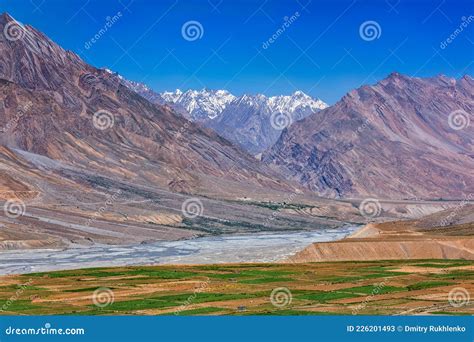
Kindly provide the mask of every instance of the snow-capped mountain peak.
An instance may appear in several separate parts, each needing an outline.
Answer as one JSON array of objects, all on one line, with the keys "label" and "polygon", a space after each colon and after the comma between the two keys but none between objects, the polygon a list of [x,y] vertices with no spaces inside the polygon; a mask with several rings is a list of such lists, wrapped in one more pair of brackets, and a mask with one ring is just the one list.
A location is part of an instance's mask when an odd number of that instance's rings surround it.
[{"label": "snow-capped mountain peak", "polygon": [[262,94],[244,94],[238,97],[225,90],[213,90],[205,88],[200,90],[191,89],[184,91],[179,89],[157,93],[144,84],[127,80],[118,74],[108,69],[103,70],[117,76],[123,84],[151,102],[169,106],[174,108],[176,112],[192,121],[199,122],[205,126],[211,128],[228,140],[235,143],[254,155],[258,154],[272,146],[277,140],[286,126],[279,122],[275,125],[275,116],[289,119],[284,121],[289,125],[308,116],[325,109],[328,105],[319,99],[310,96],[299,90],[290,95],[282,95],[269,97]]},{"label": "snow-capped mountain peak", "polygon": [[322,101],[318,99],[313,98],[301,91],[295,91],[292,95],[284,96],[274,96],[269,98],[268,101],[272,111],[282,112],[293,113],[298,110],[305,110],[313,112],[319,111],[328,107],[328,105]]},{"label": "snow-capped mountain peak", "polygon": [[169,92],[169,91],[159,94],[166,102],[175,103],[183,93],[180,89],[177,89],[173,92]]},{"label": "snow-capped mountain peak", "polygon": [[201,90],[191,90],[181,93],[162,93],[161,98],[192,121],[198,121],[211,128],[229,140],[236,143],[253,154],[258,154],[274,144],[280,135],[283,128],[271,123],[275,115],[283,114],[284,117],[288,117],[288,124],[296,122],[329,106],[319,99],[315,99],[301,91],[297,91],[290,95],[281,95],[268,97],[262,94],[244,94],[237,97],[225,90],[215,90],[203,89]]},{"label": "snow-capped mountain peak", "polygon": [[178,89],[174,92],[164,92],[160,94],[163,100],[169,104],[178,106],[185,110],[189,114],[189,118],[195,121],[204,121],[208,119],[212,119],[218,116],[224,110],[228,103],[232,102],[236,97],[226,90],[211,90],[207,89],[197,90],[188,90],[184,92]]}]

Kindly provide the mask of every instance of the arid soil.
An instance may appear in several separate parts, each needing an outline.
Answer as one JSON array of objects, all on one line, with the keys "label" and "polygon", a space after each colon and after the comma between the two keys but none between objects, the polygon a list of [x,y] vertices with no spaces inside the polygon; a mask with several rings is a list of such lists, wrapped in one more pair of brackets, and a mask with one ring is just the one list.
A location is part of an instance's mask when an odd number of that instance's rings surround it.
[{"label": "arid soil", "polygon": [[315,243],[288,259],[292,262],[335,261],[350,260],[354,261],[361,260],[388,260],[411,259],[463,259],[474,260],[474,204],[466,204],[429,215],[421,219],[380,223],[372,223],[348,237],[339,241]]}]

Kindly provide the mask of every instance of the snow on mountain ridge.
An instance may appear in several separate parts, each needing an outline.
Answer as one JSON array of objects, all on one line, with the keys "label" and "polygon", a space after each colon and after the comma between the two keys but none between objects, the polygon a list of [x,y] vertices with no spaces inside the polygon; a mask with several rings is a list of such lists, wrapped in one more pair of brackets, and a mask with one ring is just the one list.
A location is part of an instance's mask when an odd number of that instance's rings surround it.
[{"label": "snow on mountain ridge", "polygon": [[296,91],[290,95],[281,95],[268,97],[262,94],[249,95],[245,94],[237,97],[226,90],[213,90],[207,89],[183,91],[179,89],[158,93],[143,84],[126,80],[116,73],[109,70],[104,70],[118,76],[121,83],[153,103],[170,106],[180,115],[191,121],[200,123],[206,127],[210,128],[223,137],[236,144],[252,154],[257,155],[269,148],[277,141],[281,134],[283,129],[295,122],[303,119],[329,106],[319,99],[310,96],[301,91]]},{"label": "snow on mountain ridge", "polygon": [[245,94],[239,97],[237,97],[225,90],[213,90],[203,89],[199,91],[195,90],[190,90],[183,92],[178,89],[174,92],[164,92],[160,94],[164,101],[181,106],[190,113],[193,120],[204,120],[208,118],[214,118],[223,112],[230,103],[257,107],[264,112],[268,113],[275,112],[283,112],[291,114],[298,110],[304,110],[316,112],[329,106],[319,99],[315,99],[301,91],[297,91],[290,95],[283,95],[268,97],[261,94],[251,95]]}]

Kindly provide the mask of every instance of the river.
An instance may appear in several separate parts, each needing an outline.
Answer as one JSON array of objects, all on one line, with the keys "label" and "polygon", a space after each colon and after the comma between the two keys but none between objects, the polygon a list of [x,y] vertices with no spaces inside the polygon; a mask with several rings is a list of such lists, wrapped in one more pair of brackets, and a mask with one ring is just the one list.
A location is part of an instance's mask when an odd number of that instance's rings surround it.
[{"label": "river", "polygon": [[314,242],[319,242],[339,240],[357,230],[360,226],[345,226],[340,228],[330,229],[322,229],[315,231],[276,233],[266,233],[209,237],[203,237],[190,240],[172,241],[161,241],[148,244],[111,246],[105,245],[95,245],[91,247],[85,247],[65,249],[44,249],[5,251],[0,252],[0,275],[25,273],[95,267],[167,264],[199,264],[222,263],[257,262],[272,262],[284,259]]}]

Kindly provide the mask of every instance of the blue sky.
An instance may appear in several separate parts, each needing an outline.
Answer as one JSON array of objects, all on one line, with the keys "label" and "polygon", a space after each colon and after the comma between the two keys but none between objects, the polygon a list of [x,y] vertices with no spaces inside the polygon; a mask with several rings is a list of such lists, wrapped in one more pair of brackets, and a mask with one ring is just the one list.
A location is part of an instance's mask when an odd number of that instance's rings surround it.
[{"label": "blue sky", "polygon": [[[108,67],[130,79],[144,82],[157,91],[194,88],[226,89],[237,95],[244,93],[284,94],[302,90],[331,104],[335,102],[348,91],[366,83],[374,83],[394,71],[421,77],[442,74],[457,77],[474,72],[474,16],[473,1],[414,0],[410,1],[388,0],[370,1],[248,0],[233,1],[221,0],[160,0],[89,0],[0,0],[0,8],[25,24],[31,24],[64,47],[77,53],[89,63],[98,67]],[[183,37],[182,28],[188,21],[198,21],[202,35],[195,40],[190,36]],[[104,32],[99,33],[114,14],[117,20]],[[101,37],[88,48],[85,46],[97,33]],[[368,34],[359,32],[363,23],[369,27]],[[455,33],[462,25],[464,19],[465,26],[461,32]],[[267,42],[274,34],[276,38],[271,44]],[[455,38],[449,43],[445,42],[452,34]],[[278,33],[284,24],[286,18],[288,25]],[[371,26],[375,31],[375,36],[370,35]]]}]

